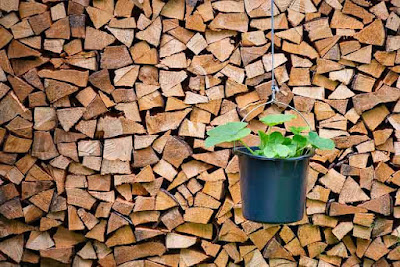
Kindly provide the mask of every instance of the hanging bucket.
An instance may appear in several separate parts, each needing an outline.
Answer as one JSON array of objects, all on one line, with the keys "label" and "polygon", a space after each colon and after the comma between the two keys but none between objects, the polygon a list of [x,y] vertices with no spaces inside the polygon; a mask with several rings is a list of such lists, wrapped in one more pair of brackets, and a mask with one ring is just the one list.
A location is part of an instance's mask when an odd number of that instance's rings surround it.
[{"label": "hanging bucket", "polygon": [[[244,217],[249,220],[264,223],[281,224],[299,221],[303,218],[305,205],[308,166],[310,159],[314,154],[313,150],[299,157],[283,159],[275,158],[268,158],[251,154],[245,147],[236,147],[234,142],[234,152],[239,158],[240,180],[242,203],[242,212]],[[271,1],[271,63],[273,67],[271,71],[271,100],[261,104],[255,103],[250,103],[240,110],[244,110],[251,106],[256,105],[242,118],[241,122],[244,122],[249,115],[260,107],[273,103],[282,106],[289,108],[296,112],[305,122],[310,130],[313,128],[302,113],[288,104],[280,102],[276,100],[276,94],[280,89],[275,85],[274,42],[274,1]],[[259,147],[252,147],[256,151]]]},{"label": "hanging bucket", "polygon": [[[302,219],[304,214],[306,186],[307,184],[307,174],[310,157],[314,154],[312,151],[305,155],[294,158],[283,159],[267,158],[260,156],[252,155],[244,146],[234,149],[234,153],[239,156],[240,174],[240,181],[242,201],[242,210],[245,218],[252,221],[267,223],[289,223],[298,221]],[[251,149],[257,149],[256,146]]]}]

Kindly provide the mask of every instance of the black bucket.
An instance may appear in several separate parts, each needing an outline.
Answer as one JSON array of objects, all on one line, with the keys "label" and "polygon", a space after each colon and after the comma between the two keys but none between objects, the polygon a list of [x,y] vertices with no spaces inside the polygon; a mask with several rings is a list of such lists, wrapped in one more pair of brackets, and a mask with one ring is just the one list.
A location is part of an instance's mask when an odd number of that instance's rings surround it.
[{"label": "black bucket", "polygon": [[[301,220],[304,214],[305,200],[305,194],[307,182],[307,174],[310,157],[314,155],[312,151],[306,155],[294,158],[284,159],[264,158],[266,157],[252,155],[245,147],[239,147],[233,152],[239,156],[242,209],[244,217],[249,220],[258,222],[279,224],[295,222]],[[251,149],[257,149],[256,146]]]}]

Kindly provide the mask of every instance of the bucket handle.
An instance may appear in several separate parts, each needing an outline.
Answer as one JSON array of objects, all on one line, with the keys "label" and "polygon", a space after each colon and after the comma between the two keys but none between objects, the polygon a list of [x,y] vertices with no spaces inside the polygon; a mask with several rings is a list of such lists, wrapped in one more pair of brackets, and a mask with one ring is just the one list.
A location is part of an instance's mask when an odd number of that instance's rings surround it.
[{"label": "bucket handle", "polygon": [[[305,121],[311,131],[312,128],[310,124],[302,113],[295,108],[287,104],[280,102],[276,100],[276,93],[280,91],[277,85],[276,86],[275,75],[275,64],[274,60],[275,50],[275,43],[274,38],[275,34],[274,11],[275,5],[274,0],[271,0],[270,12],[271,16],[271,63],[272,67],[271,72],[271,100],[268,101],[264,103],[259,104],[255,103],[251,103],[242,108],[241,110],[245,109],[253,105],[257,106],[252,109],[242,118],[241,122],[245,122],[243,121],[252,113],[260,107],[273,103],[277,104],[282,105],[293,110],[300,115],[301,118]],[[233,149],[235,153],[236,147],[236,141],[234,141],[234,145]]]}]

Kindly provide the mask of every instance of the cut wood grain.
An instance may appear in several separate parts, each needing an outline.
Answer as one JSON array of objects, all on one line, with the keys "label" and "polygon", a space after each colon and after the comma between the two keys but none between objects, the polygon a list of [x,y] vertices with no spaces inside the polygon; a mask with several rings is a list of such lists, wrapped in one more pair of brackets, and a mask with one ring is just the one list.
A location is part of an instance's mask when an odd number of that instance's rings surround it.
[{"label": "cut wood grain", "polygon": [[[271,1],[96,0],[38,1],[0,0],[0,164],[0,261],[5,266],[28,265],[59,266],[296,266],[397,266],[400,259],[397,238],[400,234],[396,220],[400,217],[400,144],[398,140],[400,125],[400,74],[399,1],[331,0],[274,0],[275,40],[271,43]],[[240,121],[255,105],[270,100],[273,68],[278,89],[277,100],[297,108],[310,123],[312,130],[335,141],[335,149],[331,151],[316,150],[310,162],[306,192],[306,211],[302,221],[285,225],[259,223],[246,220],[242,213],[239,160],[230,150],[233,144],[222,144],[208,149],[204,144],[207,131],[226,122]],[[246,118],[253,133],[245,141],[257,147],[256,133],[268,129],[256,119],[270,113],[292,113],[283,104],[261,106]],[[283,126],[269,129],[287,134],[291,126],[305,126],[300,117]],[[275,46],[275,56],[272,64],[271,45]]]}]

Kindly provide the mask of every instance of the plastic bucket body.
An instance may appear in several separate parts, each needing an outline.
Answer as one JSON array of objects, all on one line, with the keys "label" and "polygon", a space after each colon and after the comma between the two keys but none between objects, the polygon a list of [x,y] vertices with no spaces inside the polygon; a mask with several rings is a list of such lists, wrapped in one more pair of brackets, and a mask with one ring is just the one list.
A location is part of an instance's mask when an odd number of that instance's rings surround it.
[{"label": "plastic bucket body", "polygon": [[235,154],[239,156],[241,190],[242,202],[242,209],[244,217],[249,220],[253,221],[269,223],[289,223],[298,221],[302,219],[304,214],[305,200],[305,195],[307,180],[307,173],[310,158],[314,152],[295,158],[281,159],[268,158],[252,155],[246,148],[242,147],[235,150]]}]

